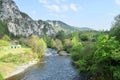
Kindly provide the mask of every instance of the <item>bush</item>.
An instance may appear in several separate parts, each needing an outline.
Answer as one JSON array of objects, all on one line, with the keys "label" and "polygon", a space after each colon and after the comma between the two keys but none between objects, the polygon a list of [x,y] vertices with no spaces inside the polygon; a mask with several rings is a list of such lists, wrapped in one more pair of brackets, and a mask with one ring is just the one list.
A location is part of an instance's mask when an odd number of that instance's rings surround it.
[{"label": "bush", "polygon": [[50,47],[53,48],[55,48],[55,43],[54,39],[51,39],[50,43]]},{"label": "bush", "polygon": [[41,59],[43,56],[46,50],[46,46],[47,48],[45,41],[41,38],[40,40],[39,38],[35,36],[31,36],[30,41],[29,39],[29,44],[28,44],[31,48],[33,52],[37,53],[39,59]]},{"label": "bush", "polygon": [[71,57],[73,61],[78,61],[80,58],[81,57],[79,53],[73,53],[72,52]]},{"label": "bush", "polygon": [[71,47],[71,40],[69,39],[65,39],[64,42],[64,50],[68,52],[70,52],[70,50],[69,50]]},{"label": "bush", "polygon": [[120,32],[120,15],[119,15],[115,17],[115,21],[110,31],[110,36],[115,37],[116,37],[116,39],[120,41],[120,34],[119,36]]},{"label": "bush", "polygon": [[57,39],[55,41],[55,47],[58,51],[63,50],[63,45],[61,40]]},{"label": "bush", "polygon": [[72,54],[72,58],[74,61],[75,65],[77,68],[79,72],[84,72],[89,78],[92,77],[90,80],[118,80],[120,79],[120,69],[117,67],[120,67],[120,55],[119,53],[120,49],[119,42],[114,39],[116,38],[112,37],[111,38],[107,35],[102,34],[101,36],[100,34],[97,40],[97,42],[95,42],[95,43],[91,45],[92,44],[83,47],[80,52],[78,50],[77,52]]},{"label": "bush", "polygon": [[8,35],[4,35],[2,39],[6,41],[10,41],[10,37]]},{"label": "bush", "polygon": [[80,34],[80,39],[83,41],[88,41],[89,39],[89,35],[87,34],[82,34],[81,36]]}]

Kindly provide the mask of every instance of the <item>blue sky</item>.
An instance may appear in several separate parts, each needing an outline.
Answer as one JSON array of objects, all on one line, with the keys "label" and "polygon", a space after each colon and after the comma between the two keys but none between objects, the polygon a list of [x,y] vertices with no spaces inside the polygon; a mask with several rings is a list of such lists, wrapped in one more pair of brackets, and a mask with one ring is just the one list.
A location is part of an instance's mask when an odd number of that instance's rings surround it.
[{"label": "blue sky", "polygon": [[114,20],[114,17],[120,14],[120,0],[14,0],[21,11],[26,13],[35,20],[40,20],[38,19],[47,20],[59,20],[64,22],[73,26],[80,27],[87,27],[92,28],[96,30],[109,30],[111,27]]}]

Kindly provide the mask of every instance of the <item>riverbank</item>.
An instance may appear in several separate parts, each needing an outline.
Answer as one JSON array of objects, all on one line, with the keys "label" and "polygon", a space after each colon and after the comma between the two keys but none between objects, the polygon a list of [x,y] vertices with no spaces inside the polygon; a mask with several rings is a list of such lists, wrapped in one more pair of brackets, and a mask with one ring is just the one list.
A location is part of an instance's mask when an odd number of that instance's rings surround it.
[{"label": "riverbank", "polygon": [[18,74],[22,72],[27,68],[30,66],[31,66],[37,63],[36,59],[37,61],[37,54],[32,52],[33,51],[29,48],[22,48],[10,49],[12,48],[5,49],[3,49],[7,47],[4,47],[4,48],[0,50],[0,54],[1,52],[0,57],[0,72],[3,76],[5,79],[11,76]]},{"label": "riverbank", "polygon": [[34,65],[38,63],[38,61],[36,60],[32,61],[30,61],[30,62],[21,66],[17,66],[16,70],[9,74],[4,77],[5,80],[9,79],[11,77],[22,73],[26,71],[25,70]]}]

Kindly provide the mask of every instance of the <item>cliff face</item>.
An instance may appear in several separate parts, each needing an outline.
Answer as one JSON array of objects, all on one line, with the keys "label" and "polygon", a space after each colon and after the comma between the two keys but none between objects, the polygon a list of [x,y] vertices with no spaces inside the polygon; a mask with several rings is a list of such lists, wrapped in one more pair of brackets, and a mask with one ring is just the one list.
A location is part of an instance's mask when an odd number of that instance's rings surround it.
[{"label": "cliff face", "polygon": [[21,12],[17,6],[16,5],[14,1],[10,0],[0,0],[0,20],[6,22],[8,26],[9,31],[15,35],[19,35],[26,36],[26,37],[32,34],[39,36],[43,36],[45,34],[49,35],[53,35],[53,37],[56,33],[56,32],[53,26],[47,22],[46,21],[38,20],[40,21],[35,21],[31,18],[25,13]]}]

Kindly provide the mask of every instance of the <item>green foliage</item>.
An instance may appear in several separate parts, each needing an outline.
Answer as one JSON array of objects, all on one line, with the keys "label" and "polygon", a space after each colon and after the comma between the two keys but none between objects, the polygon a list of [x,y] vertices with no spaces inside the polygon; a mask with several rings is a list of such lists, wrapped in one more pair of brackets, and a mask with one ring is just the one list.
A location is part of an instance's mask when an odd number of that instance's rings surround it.
[{"label": "green foliage", "polygon": [[68,52],[70,52],[70,50],[68,49],[70,49],[72,45],[71,44],[71,40],[69,39],[65,39],[63,44],[64,46],[64,50]]},{"label": "green foliage", "polygon": [[55,41],[55,47],[58,51],[63,50],[63,45],[61,40],[57,39]]},{"label": "green foliage", "polygon": [[55,48],[55,43],[54,39],[51,39],[50,43],[50,47],[53,48]]},{"label": "green foliage", "polygon": [[0,80],[4,80],[3,76],[0,74]]},{"label": "green foliage", "polygon": [[[80,51],[75,50],[72,54],[71,56],[73,60],[75,65],[77,68],[79,72],[81,72],[85,73],[88,77],[92,77],[91,80],[108,80],[106,79],[113,80],[119,80],[120,78],[120,71],[118,67],[120,67],[120,52],[119,54],[120,49],[119,42],[115,40],[115,37],[111,37],[111,39],[108,35],[102,34],[97,37],[97,41],[94,43],[85,45],[85,46],[80,48]],[[74,48],[76,49],[79,47]]]},{"label": "green foliage", "polygon": [[0,40],[0,46],[9,46],[11,44],[9,42],[2,40]]},{"label": "green foliage", "polygon": [[72,53],[71,57],[73,61],[78,61],[80,58],[81,57],[79,53],[74,53],[76,52]]},{"label": "green foliage", "polygon": [[9,31],[7,27],[6,23],[5,23],[1,21],[0,22],[0,38],[2,38],[5,34],[9,34]]},{"label": "green foliage", "polygon": [[119,40],[120,42],[120,34],[119,36],[120,32],[120,15],[119,15],[115,17],[115,21],[112,28],[111,27],[110,34],[111,36],[115,36],[117,40]]},{"label": "green foliage", "polygon": [[30,50],[27,50],[22,53],[17,54],[11,53],[9,53],[5,55],[0,58],[0,61],[6,63],[20,64],[22,64],[26,62],[30,61],[36,58],[36,55],[31,52]]},{"label": "green foliage", "polygon": [[41,59],[43,56],[46,50],[46,46],[47,47],[45,42],[41,37],[41,39],[35,36],[31,36],[30,41],[29,39],[29,44],[28,44],[32,49],[33,52],[37,53],[39,59]]},{"label": "green foliage", "polygon": [[62,41],[62,43],[65,37],[65,34],[63,30],[59,31],[56,35],[56,38]]},{"label": "green foliage", "polygon": [[89,35],[87,34],[82,34],[81,36],[80,34],[80,39],[83,41],[88,41],[89,39]]},{"label": "green foliage", "polygon": [[6,41],[10,41],[10,37],[8,35],[4,35],[2,39]]}]

